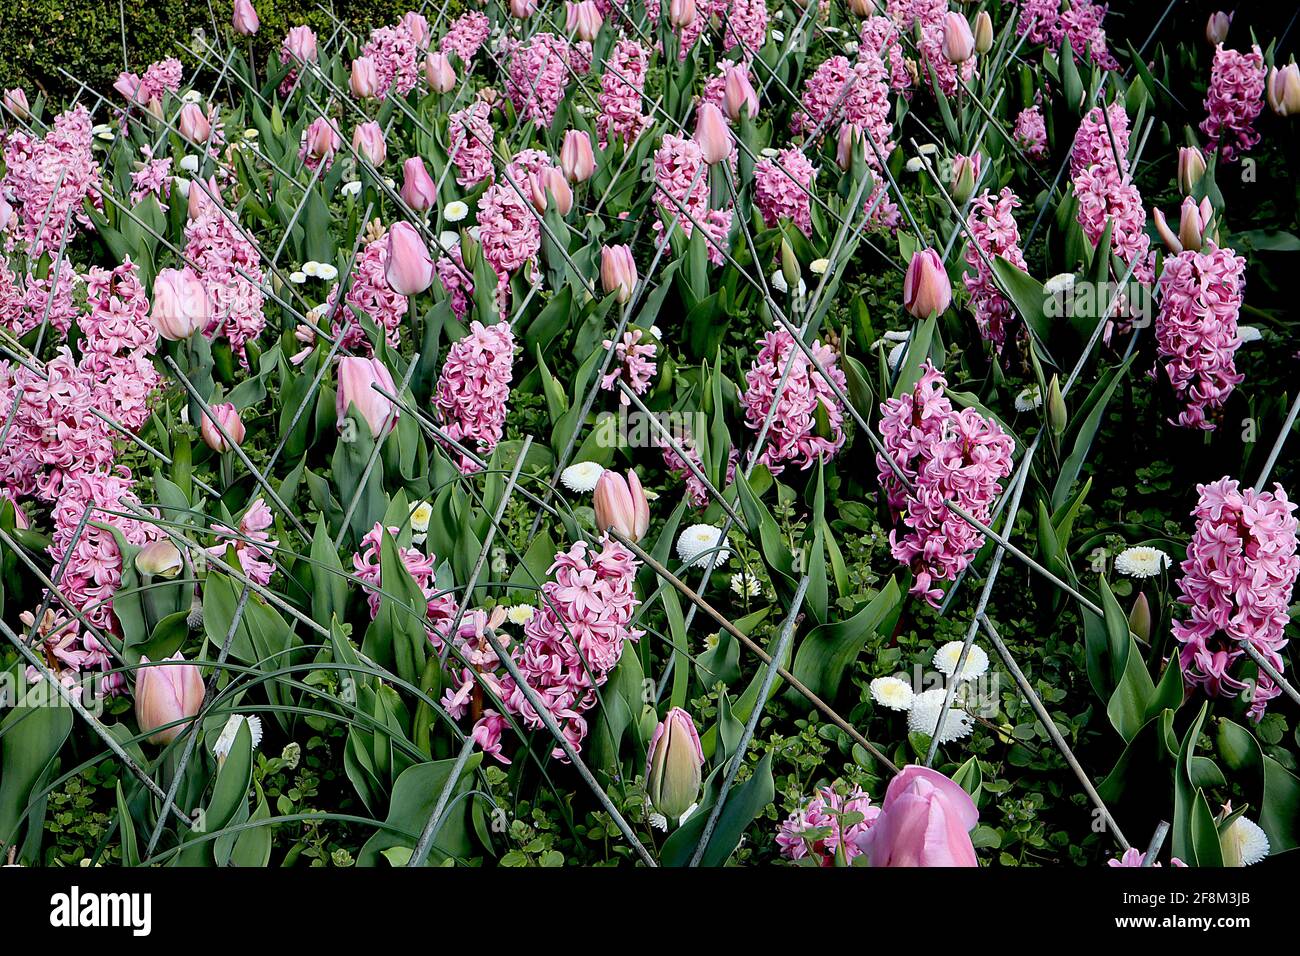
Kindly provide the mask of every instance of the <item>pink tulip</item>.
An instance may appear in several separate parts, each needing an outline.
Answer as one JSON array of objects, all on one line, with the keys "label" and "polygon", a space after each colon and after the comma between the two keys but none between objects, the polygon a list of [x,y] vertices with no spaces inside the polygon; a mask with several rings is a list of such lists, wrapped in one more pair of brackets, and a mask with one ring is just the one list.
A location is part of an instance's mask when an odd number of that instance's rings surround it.
[{"label": "pink tulip", "polygon": [[178,119],[178,130],[183,138],[193,143],[199,144],[206,143],[211,133],[211,126],[207,116],[201,107],[196,103],[186,103],[181,109]]},{"label": "pink tulip", "polygon": [[520,19],[525,19],[535,13],[537,8],[537,0],[510,0],[509,6],[511,15]]},{"label": "pink tulip", "polygon": [[[234,446],[241,445],[245,436],[245,427],[233,403],[226,403],[209,407],[210,414],[203,415],[200,430],[203,440],[211,449],[220,454],[229,453]],[[225,435],[221,434],[224,428]]]},{"label": "pink tulip", "polygon": [[162,269],[155,278],[150,318],[160,336],[171,341],[181,341],[206,328],[210,314],[208,296],[200,279],[189,266],[179,269]]},{"label": "pink tulip", "polygon": [[951,301],[952,293],[950,280],[938,253],[931,247],[915,252],[910,262],[905,276],[904,289],[904,304],[906,311],[914,317],[924,319],[933,314],[941,314],[946,311]]},{"label": "pink tulip", "polygon": [[377,122],[370,121],[358,125],[354,130],[352,141],[353,149],[368,162],[373,166],[380,167],[386,160],[386,144],[383,131]]},{"label": "pink tulip", "polygon": [[1300,114],[1300,67],[1294,61],[1279,70],[1276,66],[1271,70],[1267,82],[1267,98],[1270,106],[1276,115],[1285,117]]},{"label": "pink tulip", "polygon": [[137,554],[134,562],[137,570],[141,575],[175,578],[184,567],[184,561],[177,547],[169,539],[159,539],[144,546]]},{"label": "pink tulip", "polygon": [[215,176],[212,176],[205,185],[200,180],[190,180],[187,191],[187,215],[190,220],[197,219],[209,209],[214,206],[214,197],[219,197]]},{"label": "pink tulip", "polygon": [[596,162],[588,133],[580,130],[567,130],[564,136],[560,156],[561,167],[568,181],[574,183],[587,181],[594,173]]},{"label": "pink tulip", "polygon": [[380,439],[394,426],[398,415],[391,400],[371,386],[377,385],[390,395],[397,395],[397,390],[389,371],[377,358],[348,357],[340,358],[338,366],[338,389],[336,395],[336,412],[340,427],[352,407],[367,424],[373,437]]},{"label": "pink tulip", "polygon": [[14,217],[14,210],[2,194],[0,197],[0,235],[4,234],[7,230]]},{"label": "pink tulip", "polygon": [[653,807],[675,824],[698,799],[702,778],[704,759],[701,742],[692,717],[683,709],[674,707],[656,727],[648,749],[646,772],[646,794]]},{"label": "pink tulip", "polygon": [[618,302],[623,305],[630,299],[637,280],[636,266],[629,245],[606,245],[601,249],[601,277],[604,290],[607,294],[616,293]]},{"label": "pink tulip", "polygon": [[843,170],[847,171],[851,168],[855,146],[864,141],[864,135],[862,129],[854,123],[846,122],[841,125],[838,136],[836,157],[837,163]]},{"label": "pink tulip", "polygon": [[1203,245],[1207,229],[1213,214],[1213,208],[1207,197],[1198,204],[1190,197],[1186,197],[1183,202],[1180,211],[1179,233],[1175,236],[1170,228],[1162,211],[1158,209],[1153,209],[1153,218],[1157,232],[1171,253],[1177,254],[1185,250],[1199,251]]},{"label": "pink tulip", "polygon": [[871,867],[978,867],[970,833],[978,822],[978,810],[969,795],[958,785],[938,771],[910,764],[890,781],[879,813],[865,839]]},{"label": "pink tulip", "polygon": [[724,76],[724,96],[723,103],[727,114],[732,121],[738,121],[742,115],[747,115],[752,119],[758,115],[759,103],[757,94],[749,78],[747,69],[743,66],[727,66]]},{"label": "pink tulip", "polygon": [[453,67],[446,54],[438,51],[431,51],[426,58],[425,69],[426,78],[432,90],[439,93],[446,93],[455,88],[457,77]]},{"label": "pink tulip", "polygon": [[848,6],[851,12],[859,17],[869,17],[876,14],[877,5],[875,0],[848,0]]},{"label": "pink tulip", "polygon": [[421,158],[416,156],[407,159],[403,165],[404,180],[400,193],[402,199],[410,208],[418,212],[426,212],[437,202],[437,187],[429,175]]},{"label": "pink tulip", "polygon": [[978,152],[970,156],[958,155],[953,161],[951,171],[950,191],[955,202],[959,204],[965,203],[972,195],[980,178],[982,167],[982,157]]},{"label": "pink tulip", "polygon": [[1211,14],[1207,21],[1205,32],[1206,38],[1210,45],[1215,46],[1226,41],[1232,17],[1224,11],[1216,11]]},{"label": "pink tulip", "polygon": [[681,29],[691,25],[694,21],[697,13],[695,0],[671,0],[669,7],[669,23],[676,28]]},{"label": "pink tulip", "polygon": [[1207,168],[1206,160],[1200,150],[1194,147],[1179,147],[1177,178],[1180,191],[1185,195],[1190,195],[1200,182]]},{"label": "pink tulip", "polygon": [[3,93],[3,107],[19,119],[26,120],[30,115],[30,108],[25,91],[21,88],[12,88]]},{"label": "pink tulip", "polygon": [[307,154],[318,160],[325,161],[330,161],[341,145],[341,138],[333,121],[323,117],[318,117],[307,128],[305,132],[305,145]]},{"label": "pink tulip", "polygon": [[386,267],[386,278],[390,287],[400,295],[411,296],[420,294],[431,285],[434,272],[433,265],[426,244],[412,225],[406,222],[399,222],[389,229],[387,236],[388,252]]},{"label": "pink tulip", "polygon": [[649,520],[649,505],[635,470],[629,470],[626,479],[613,470],[606,469],[602,474],[593,493],[593,500],[597,529],[601,531],[613,528],[635,542],[640,540],[648,530]]},{"label": "pink tulip", "polygon": [[704,161],[711,165],[724,161],[729,157],[732,149],[732,139],[730,130],[722,113],[713,103],[704,103],[697,109],[697,120],[694,138],[700,148]]},{"label": "pink tulip", "polygon": [[140,80],[135,74],[123,72],[118,77],[113,84],[113,88],[126,100],[132,104],[136,104],[139,92]]},{"label": "pink tulip", "polygon": [[299,25],[291,28],[288,32],[284,43],[284,47],[294,59],[300,62],[315,62],[317,58],[317,36],[309,26]]},{"label": "pink tulip", "polygon": [[260,26],[259,18],[250,0],[235,0],[232,19],[232,26],[237,33],[244,36],[251,36],[257,33]]},{"label": "pink tulip", "polygon": [[571,0],[566,5],[566,30],[576,32],[577,38],[589,42],[594,42],[603,24],[603,18],[594,0]]},{"label": "pink tulip", "polygon": [[528,181],[533,205],[540,212],[545,212],[548,205],[548,195],[553,199],[561,216],[567,216],[573,206],[573,192],[562,171],[554,167],[550,167],[530,175]]},{"label": "pink tulip", "polygon": [[380,83],[375,62],[369,56],[362,56],[353,60],[351,68],[350,89],[354,96],[360,99],[369,99],[377,97],[380,88]]},{"label": "pink tulip", "polygon": [[431,38],[431,30],[427,19],[420,13],[413,11],[407,11],[401,19],[399,25],[407,31],[415,41],[416,45],[421,49],[425,49],[428,45]]},{"label": "pink tulip", "polygon": [[958,64],[965,62],[974,54],[975,42],[969,23],[962,14],[950,11],[944,18],[944,31],[942,47],[945,56],[951,63]]},{"label": "pink tulip", "polygon": [[194,664],[185,663],[179,652],[164,660],[172,663],[152,664],[146,655],[140,657],[142,667],[136,672],[135,689],[135,712],[138,725],[152,744],[165,745],[176,739],[198,712],[203,702],[205,691],[199,668]]}]

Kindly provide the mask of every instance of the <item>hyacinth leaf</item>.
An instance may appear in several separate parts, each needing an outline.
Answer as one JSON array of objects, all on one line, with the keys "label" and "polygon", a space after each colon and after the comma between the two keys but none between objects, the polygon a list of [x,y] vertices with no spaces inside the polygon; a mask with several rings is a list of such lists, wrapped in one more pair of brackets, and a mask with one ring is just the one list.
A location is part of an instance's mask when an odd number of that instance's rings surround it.
[{"label": "hyacinth leaf", "polygon": [[817,695],[829,700],[834,700],[847,670],[857,658],[870,635],[877,632],[902,604],[902,591],[893,575],[864,607],[846,620],[826,623],[814,628],[800,644],[794,658],[792,674]]},{"label": "hyacinth leaf", "polygon": [[645,676],[636,653],[623,653],[601,691],[602,709],[590,726],[587,759],[590,767],[604,769],[611,780],[619,777],[619,755],[622,750],[625,736],[630,729],[639,742],[639,718],[642,712]]},{"label": "hyacinth leaf", "polygon": [[779,527],[768,509],[752,490],[753,475],[748,478],[738,472],[735,483],[746,523],[750,529],[758,528],[762,554],[779,594],[787,598],[793,594],[796,586],[793,554],[790,550]]},{"label": "hyacinth leaf", "polygon": [[[43,681],[28,691],[0,722],[0,764],[5,770],[0,776],[0,844],[11,845],[18,842],[19,830],[26,818],[30,837],[26,844],[39,847],[44,815],[43,798],[34,801],[35,793],[55,767],[59,752],[72,730],[74,719],[73,709],[61,703],[51,706],[58,693]],[[12,686],[25,686],[25,682],[17,681]],[[28,805],[41,803],[40,809]],[[24,846],[24,859],[29,854]]]},{"label": "hyacinth leaf", "polygon": [[252,782],[253,757],[251,732],[247,721],[241,721],[229,753],[218,770],[210,799],[200,811],[193,825],[187,832],[184,849],[172,859],[172,866],[210,866],[219,864],[216,846],[225,836],[198,842],[196,838],[218,833],[230,824],[242,807],[246,815],[248,792]]},{"label": "hyacinth leaf", "polygon": [[[385,852],[399,848],[413,850],[454,768],[455,759],[447,759],[411,765],[396,779],[384,827],[367,840],[357,856],[357,866],[379,866]],[[483,756],[479,751],[468,757],[452,790],[445,814],[430,850],[427,865],[436,866],[466,857],[471,851],[469,816],[466,797]]]},{"label": "hyacinth leaf", "polygon": [[994,274],[1002,291],[1006,295],[1035,337],[1040,348],[1044,347],[1051,334],[1051,321],[1044,310],[1048,297],[1042,284],[999,254],[992,259]]}]

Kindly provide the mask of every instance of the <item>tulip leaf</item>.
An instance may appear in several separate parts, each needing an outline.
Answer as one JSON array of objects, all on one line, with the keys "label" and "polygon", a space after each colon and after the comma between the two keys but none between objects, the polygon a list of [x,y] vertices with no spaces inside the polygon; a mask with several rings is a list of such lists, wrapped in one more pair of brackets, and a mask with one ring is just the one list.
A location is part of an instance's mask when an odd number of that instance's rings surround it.
[{"label": "tulip leaf", "polygon": [[[368,839],[357,856],[357,866],[378,866],[386,851],[401,847],[413,850],[457,762],[453,758],[413,765],[405,770],[395,781],[385,826]],[[438,866],[449,860],[462,859],[470,853],[468,801],[463,798],[471,786],[473,776],[482,761],[482,752],[476,752],[470,755],[453,787],[442,821],[430,849],[427,865]]]},{"label": "tulip leaf", "polygon": [[844,620],[831,622],[815,627],[801,643],[795,655],[792,673],[814,693],[826,699],[834,699],[846,672],[858,656],[870,636],[901,607],[902,593],[893,575],[867,604],[852,616]]}]

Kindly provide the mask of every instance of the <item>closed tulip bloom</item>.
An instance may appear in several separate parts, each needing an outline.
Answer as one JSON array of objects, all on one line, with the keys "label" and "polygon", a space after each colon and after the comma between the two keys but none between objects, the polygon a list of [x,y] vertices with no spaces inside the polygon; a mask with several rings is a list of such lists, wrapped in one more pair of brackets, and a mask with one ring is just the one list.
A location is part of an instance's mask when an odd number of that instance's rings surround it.
[{"label": "closed tulip bloom", "polygon": [[510,0],[509,8],[512,16],[521,19],[525,19],[533,14],[537,8],[537,0]]},{"label": "closed tulip bloom", "polygon": [[399,222],[389,229],[387,236],[388,252],[386,267],[386,278],[391,288],[400,295],[413,296],[424,292],[432,282],[434,269],[427,246],[415,228],[407,222]]},{"label": "closed tulip bloom", "polygon": [[567,216],[573,206],[573,192],[561,170],[551,167],[530,175],[528,181],[533,205],[540,212],[545,212],[548,206],[548,195],[553,199],[561,216]]},{"label": "closed tulip bloom", "polygon": [[1179,239],[1183,248],[1198,251],[1202,248],[1213,214],[1213,208],[1208,198],[1203,198],[1198,205],[1189,197],[1184,200],[1180,212],[1180,224]]},{"label": "closed tulip bloom", "polygon": [[1179,188],[1184,195],[1190,195],[1195,188],[1200,182],[1207,168],[1206,160],[1200,150],[1194,147],[1179,147],[1177,176]]},{"label": "closed tulip bloom", "polygon": [[841,169],[848,171],[852,166],[854,148],[864,140],[864,135],[860,127],[850,122],[846,122],[841,125],[837,141],[836,160]]},{"label": "closed tulip bloom", "polygon": [[445,53],[438,51],[431,51],[426,59],[425,66],[426,78],[432,90],[439,93],[446,93],[455,88],[457,77],[450,61]]},{"label": "closed tulip bloom", "polygon": [[135,713],[140,729],[147,734],[151,743],[165,745],[176,739],[198,712],[202,704],[205,692],[199,668],[194,664],[185,663],[179,652],[161,663],[152,664],[146,655],[140,657],[141,668],[136,672],[135,701]]},{"label": "closed tulip bloom", "polygon": [[288,32],[284,44],[285,49],[297,60],[303,62],[315,62],[317,58],[317,36],[311,28],[305,25],[293,26]]},{"label": "closed tulip bloom", "polygon": [[113,85],[114,90],[130,103],[137,103],[139,93],[140,79],[134,75],[123,72],[118,76]]},{"label": "closed tulip bloom", "polygon": [[1149,641],[1152,627],[1152,616],[1149,603],[1144,592],[1139,592],[1131,610],[1128,623],[1130,631],[1143,642]]},{"label": "closed tulip bloom", "polygon": [[671,25],[679,29],[687,27],[694,22],[696,15],[696,5],[695,0],[671,0],[669,7],[669,21]]},{"label": "closed tulip bloom", "polygon": [[977,53],[984,54],[991,50],[994,40],[993,27],[990,15],[987,10],[982,10],[977,14],[974,29],[974,46]]},{"label": "closed tulip bloom", "polygon": [[210,313],[208,297],[205,288],[197,275],[189,266],[179,269],[162,269],[155,278],[150,316],[153,324],[162,338],[172,341],[182,341],[207,327]]},{"label": "closed tulip bloom", "polygon": [[365,420],[373,437],[380,439],[392,428],[398,416],[393,404],[386,396],[372,386],[377,385],[390,395],[398,395],[392,378],[386,367],[377,358],[345,357],[338,362],[338,387],[336,395],[336,411],[340,426],[352,407]]},{"label": "closed tulip bloom", "polygon": [[606,293],[616,293],[618,302],[623,305],[630,299],[637,280],[636,266],[629,246],[625,245],[602,246],[601,255],[601,276],[603,288]]},{"label": "closed tulip bloom", "polygon": [[186,103],[181,109],[178,120],[178,128],[182,137],[191,142],[201,144],[207,142],[211,132],[211,126],[207,116],[201,107],[196,103]]},{"label": "closed tulip bloom", "polygon": [[648,749],[646,773],[646,793],[653,807],[671,821],[677,822],[697,801],[701,787],[704,758],[700,740],[691,715],[681,708],[673,708],[656,727]]},{"label": "closed tulip bloom", "polygon": [[938,253],[931,247],[915,252],[910,262],[905,276],[904,289],[904,304],[906,311],[914,317],[924,319],[933,314],[942,314],[950,305],[952,293],[950,280]]},{"label": "closed tulip bloom", "polygon": [[1206,38],[1210,45],[1215,46],[1226,41],[1232,16],[1222,10],[1211,13],[1207,21],[1205,32]]},{"label": "closed tulip bloom", "polygon": [[973,194],[981,173],[982,163],[982,157],[978,152],[971,156],[958,155],[952,163],[950,190],[953,200],[959,204],[965,203]]},{"label": "closed tulip bloom", "polygon": [[575,32],[578,39],[590,42],[595,40],[603,23],[603,18],[594,0],[579,0],[575,2],[570,1],[566,6],[566,30]]},{"label": "closed tulip bloom", "polygon": [[877,5],[875,0],[848,0],[848,6],[851,12],[857,16],[862,17],[869,17],[875,15],[877,10]]},{"label": "closed tulip bloom", "polygon": [[368,99],[376,97],[380,88],[380,84],[376,65],[373,59],[367,56],[362,56],[353,60],[351,69],[350,88],[354,96],[361,99]]},{"label": "closed tulip bloom", "polygon": [[386,160],[386,144],[384,134],[378,123],[371,121],[359,125],[354,129],[352,144],[354,150],[368,162],[375,167],[381,166]]},{"label": "closed tulip bloom", "polygon": [[749,78],[747,70],[742,66],[727,66],[724,76],[724,93],[723,104],[729,118],[733,121],[738,121],[743,114],[752,119],[756,117],[759,111],[759,103],[757,94]]},{"label": "closed tulip bloom", "polygon": [[1278,116],[1290,116],[1300,113],[1300,67],[1294,61],[1280,70],[1275,67],[1271,70],[1267,84],[1267,97],[1271,108]]},{"label": "closed tulip bloom", "polygon": [[179,550],[170,540],[160,539],[146,545],[136,554],[135,567],[141,575],[175,578],[183,568],[183,560]]},{"label": "closed tulip bloom", "polygon": [[402,199],[412,209],[419,212],[428,211],[437,201],[437,187],[429,175],[421,158],[417,156],[406,159],[403,165],[404,180],[400,193]]},{"label": "closed tulip bloom", "polygon": [[944,55],[951,63],[960,64],[969,59],[974,54],[975,42],[968,20],[959,13],[951,12],[945,15],[942,47]]},{"label": "closed tulip bloom", "polygon": [[704,103],[697,109],[697,120],[694,139],[700,147],[704,161],[711,165],[724,161],[729,157],[732,149],[731,132],[720,110],[713,103]]},{"label": "closed tulip bloom", "polygon": [[235,0],[232,19],[232,26],[237,33],[244,36],[251,36],[257,33],[260,27],[260,22],[257,14],[250,0]]},{"label": "closed tulip bloom", "polygon": [[307,154],[319,160],[325,161],[331,159],[337,151],[341,144],[341,139],[333,122],[325,117],[319,117],[306,128],[305,135],[305,145]]},{"label": "closed tulip bloom", "polygon": [[932,769],[913,765],[905,767],[889,784],[879,813],[865,838],[871,867],[978,867],[970,833],[978,822],[978,810],[969,795],[951,779]]},{"label": "closed tulip bloom", "polygon": [[560,164],[566,178],[570,183],[585,182],[593,175],[596,163],[589,136],[585,131],[572,129],[565,132],[560,153]]},{"label": "closed tulip bloom", "polygon": [[630,470],[626,479],[614,470],[608,469],[602,473],[593,494],[593,506],[598,530],[603,531],[613,528],[634,542],[638,541],[647,533],[649,522],[649,505],[635,470]]},{"label": "closed tulip bloom", "polygon": [[210,415],[204,415],[200,427],[201,435],[205,443],[213,450],[221,454],[228,453],[235,446],[241,445],[245,435],[245,428],[235,407],[231,402],[209,407]]},{"label": "closed tulip bloom", "polygon": [[186,194],[187,204],[187,218],[192,220],[197,218],[214,205],[215,197],[219,196],[214,175],[205,184],[200,180],[190,180]]},{"label": "closed tulip bloom", "polygon": [[25,92],[22,88],[12,88],[3,93],[3,106],[17,118],[25,120],[30,117],[30,108]]}]

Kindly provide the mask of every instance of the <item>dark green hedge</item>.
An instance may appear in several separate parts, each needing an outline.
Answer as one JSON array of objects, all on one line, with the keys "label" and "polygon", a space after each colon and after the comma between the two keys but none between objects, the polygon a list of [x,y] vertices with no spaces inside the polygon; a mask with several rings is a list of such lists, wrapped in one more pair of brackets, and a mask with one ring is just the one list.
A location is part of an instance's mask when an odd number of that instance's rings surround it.
[{"label": "dark green hedge", "polygon": [[[40,88],[57,102],[68,99],[77,88],[59,72],[60,66],[104,93],[124,66],[118,0],[5,0],[0,18],[0,86],[24,85],[30,92]],[[190,67],[194,65],[177,43],[193,47],[191,36],[196,28],[214,32],[208,0],[124,0],[127,52],[131,69],[137,72],[150,62],[175,55]],[[332,30],[332,20],[319,6],[331,6],[328,0],[254,0],[261,21],[256,54],[260,61],[279,44],[289,27],[303,22],[312,25],[323,41]],[[406,10],[419,8],[418,0],[332,0],[336,15],[363,36],[372,27],[396,21]],[[212,0],[211,7],[221,31],[229,29],[232,0]],[[432,20],[443,4],[430,3],[425,13]],[[464,5],[453,0],[448,11]]]}]

